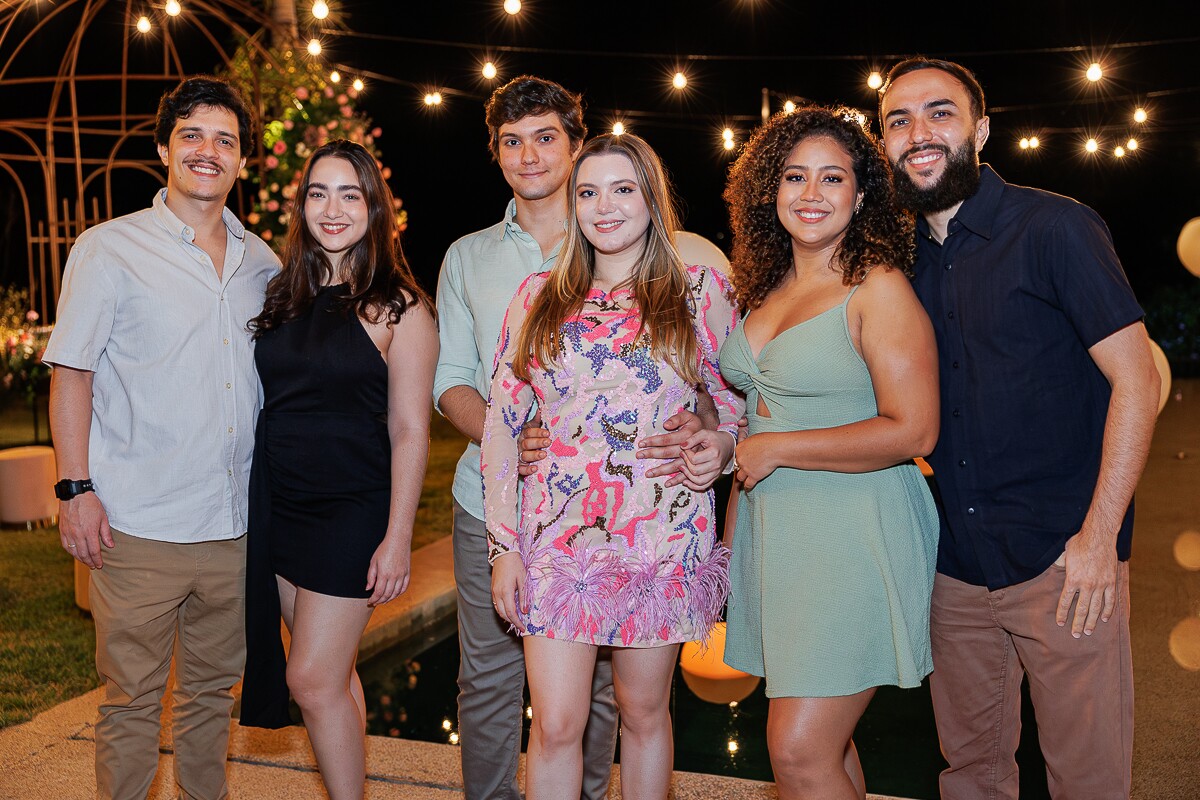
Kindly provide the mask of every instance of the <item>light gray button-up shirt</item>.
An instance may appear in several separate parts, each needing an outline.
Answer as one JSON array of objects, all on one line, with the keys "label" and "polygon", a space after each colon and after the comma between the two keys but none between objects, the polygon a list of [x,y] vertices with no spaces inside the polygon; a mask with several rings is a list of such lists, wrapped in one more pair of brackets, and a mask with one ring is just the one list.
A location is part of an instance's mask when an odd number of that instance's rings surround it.
[{"label": "light gray button-up shirt", "polygon": [[228,208],[222,213],[227,232],[226,260],[220,280],[210,258],[194,241],[195,232],[167,209],[165,188],[155,196],[152,207],[90,228],[78,238],[68,257],[56,324],[43,360],[48,363],[94,372],[89,455],[90,472],[112,527],[141,538],[182,543],[237,538],[246,531],[248,483],[256,414],[262,400],[247,322],[261,310],[266,283],[279,270],[279,261],[262,240],[245,230]]},{"label": "light gray button-up shirt", "polygon": [[[440,272],[437,293],[440,348],[433,393],[435,404],[446,390],[458,385],[473,386],[486,401],[489,392],[496,347],[508,305],[524,280],[532,273],[549,270],[557,256],[557,250],[547,259],[543,259],[540,244],[515,222],[516,202],[511,199],[502,222],[457,240],[448,249]],[[479,446],[472,441],[458,462],[452,492],[455,499],[464,509],[480,520],[484,519],[483,496]]]}]

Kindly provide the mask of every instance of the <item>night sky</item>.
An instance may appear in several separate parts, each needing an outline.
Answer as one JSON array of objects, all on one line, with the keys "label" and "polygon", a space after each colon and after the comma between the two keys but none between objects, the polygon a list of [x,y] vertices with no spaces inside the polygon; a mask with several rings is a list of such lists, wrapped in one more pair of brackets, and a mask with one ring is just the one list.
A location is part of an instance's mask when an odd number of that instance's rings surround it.
[{"label": "night sky", "polygon": [[[1058,1],[978,5],[963,4],[797,3],[778,0],[719,0],[712,2],[581,3],[570,0],[527,0],[516,18],[504,14],[498,0],[404,3],[345,0],[322,26],[326,59],[348,76],[365,73],[369,85],[358,105],[384,130],[379,146],[410,216],[405,245],[416,272],[432,287],[445,248],[457,237],[499,221],[510,192],[487,152],[482,104],[495,84],[524,72],[551,78],[584,95],[591,132],[605,132],[619,115],[629,129],[645,137],[663,156],[684,203],[686,227],[728,248],[726,213],[720,196],[731,157],[720,147],[720,129],[728,124],[743,142],[760,118],[763,87],[771,91],[773,112],[787,97],[853,105],[873,115],[876,94],[865,85],[866,75],[912,53],[951,58],[973,69],[984,86],[992,118],[992,136],[982,156],[1008,180],[1067,194],[1097,209],[1107,222],[1138,296],[1194,281],[1175,258],[1175,239],[1183,222],[1200,214],[1200,83],[1193,66],[1200,39],[1193,3],[1130,4],[1130,8]],[[14,93],[0,88],[1,116],[27,116]],[[1139,151],[1118,162],[1111,149],[1133,134],[1139,139]],[[152,185],[121,197],[130,211],[147,205]],[[0,173],[0,211],[13,209],[11,179]],[[23,227],[10,218],[0,229],[8,253]],[[1102,62],[1107,77],[1089,85],[1082,72],[1093,59]],[[0,282],[19,282],[23,271],[9,257],[0,273]],[[478,69],[490,57],[501,71],[497,82],[483,80]],[[1035,133],[1043,143],[1037,152],[1020,151],[1016,140]],[[434,110],[422,105],[422,94],[437,89],[446,100]],[[680,93],[669,86],[676,68],[686,72],[690,85]],[[1099,136],[1101,150],[1088,157],[1081,147],[1088,134]],[[130,98],[151,110],[160,88]],[[1142,127],[1131,120],[1138,103],[1152,115]],[[110,32],[121,20],[115,14],[94,24]],[[47,67],[57,69],[58,52],[43,47]],[[213,69],[210,56],[187,67],[196,72]],[[301,18],[309,24],[307,0],[299,0]]]}]

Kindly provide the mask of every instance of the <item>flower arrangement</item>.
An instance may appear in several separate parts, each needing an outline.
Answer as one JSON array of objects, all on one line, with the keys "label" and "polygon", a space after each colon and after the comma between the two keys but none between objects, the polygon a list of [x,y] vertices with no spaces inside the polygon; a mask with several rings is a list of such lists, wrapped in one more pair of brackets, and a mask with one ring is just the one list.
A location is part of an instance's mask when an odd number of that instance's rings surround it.
[{"label": "flower arrangement", "polygon": [[[259,51],[244,45],[230,62],[229,77],[251,98],[256,89],[263,100],[265,120],[263,136],[266,154],[257,175],[249,168],[241,175],[255,186],[252,208],[246,219],[247,226],[275,248],[281,246],[292,213],[304,162],[313,150],[332,139],[345,138],[363,145],[377,159],[385,180],[391,177],[391,170],[382,164],[376,142],[383,132],[355,108],[360,92],[353,87],[334,82],[311,61],[300,60],[291,49],[274,53],[274,62],[261,56]],[[407,214],[398,198],[394,210],[400,231],[407,228]]]},{"label": "flower arrangement", "polygon": [[49,369],[41,360],[49,337],[50,327],[36,325],[39,319],[38,313],[29,308],[27,291],[5,287],[0,293],[0,408],[19,397],[32,406],[39,389],[43,387],[49,377]]}]

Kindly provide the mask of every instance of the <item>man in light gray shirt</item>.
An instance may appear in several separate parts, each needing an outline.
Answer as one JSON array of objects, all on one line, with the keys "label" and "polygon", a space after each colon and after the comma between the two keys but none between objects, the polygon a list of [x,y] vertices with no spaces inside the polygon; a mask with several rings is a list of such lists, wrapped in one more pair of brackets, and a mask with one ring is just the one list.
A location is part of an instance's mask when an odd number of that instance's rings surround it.
[{"label": "man in light gray shirt", "polygon": [[79,237],[68,258],[57,321],[44,360],[53,365],[51,416],[59,474],[60,528],[64,549],[92,569],[90,595],[97,635],[96,666],[106,688],[95,730],[97,787],[100,798],[145,798],[157,769],[161,703],[175,653],[174,723],[175,778],[184,798],[218,800],[229,796],[225,768],[234,685],[240,678],[245,655],[243,617],[247,491],[255,415],[261,396],[246,322],[261,309],[266,283],[280,268],[275,255],[224,206],[253,143],[251,118],[237,90],[219,80],[193,77],[161,99],[154,137],[167,174],[167,187],[156,195],[151,208],[98,225]]}]

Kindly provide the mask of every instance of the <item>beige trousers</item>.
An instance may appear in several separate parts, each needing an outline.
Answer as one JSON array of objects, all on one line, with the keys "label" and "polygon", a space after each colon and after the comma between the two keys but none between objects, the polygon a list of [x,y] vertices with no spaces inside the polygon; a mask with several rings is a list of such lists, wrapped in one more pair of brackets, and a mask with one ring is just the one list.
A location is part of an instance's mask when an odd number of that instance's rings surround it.
[{"label": "beige trousers", "polygon": [[158,766],[160,719],[172,658],[175,662],[176,678],[173,690],[173,726],[175,777],[183,800],[221,800],[229,796],[225,770],[233,698],[232,689],[241,676],[245,658],[244,605],[246,538],[189,544],[176,544],[136,538],[114,530],[115,547],[103,551],[104,568],[91,572],[90,598],[96,625],[97,642],[96,665],[105,689],[95,730],[97,791],[102,800],[145,800]]}]

